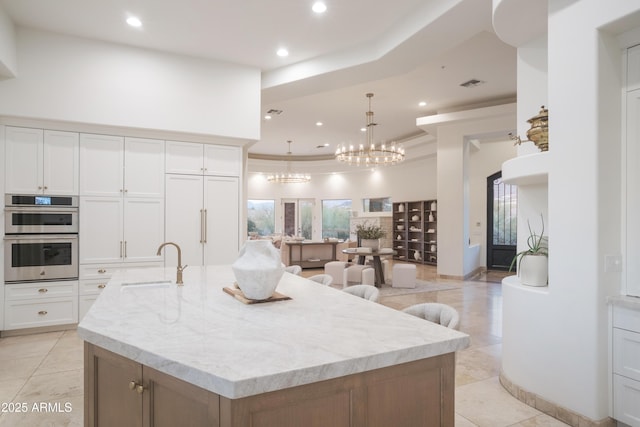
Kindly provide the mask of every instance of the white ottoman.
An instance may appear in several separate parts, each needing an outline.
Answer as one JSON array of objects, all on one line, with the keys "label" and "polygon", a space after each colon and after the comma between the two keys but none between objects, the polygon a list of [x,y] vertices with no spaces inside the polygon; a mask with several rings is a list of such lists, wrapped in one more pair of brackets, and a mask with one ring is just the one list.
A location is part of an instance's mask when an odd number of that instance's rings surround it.
[{"label": "white ottoman", "polygon": [[329,261],[324,266],[324,273],[329,275],[333,278],[332,284],[336,284],[339,285],[343,284],[343,276],[345,268],[350,264],[342,261]]},{"label": "white ottoman", "polygon": [[392,287],[397,288],[415,288],[416,284],[416,266],[413,264],[394,264],[393,268],[392,279]]},{"label": "white ottoman", "polygon": [[360,284],[371,285],[375,285],[375,270],[371,267],[367,265],[357,265],[351,265],[344,270],[342,285],[343,283],[343,288],[349,285],[350,282]]}]

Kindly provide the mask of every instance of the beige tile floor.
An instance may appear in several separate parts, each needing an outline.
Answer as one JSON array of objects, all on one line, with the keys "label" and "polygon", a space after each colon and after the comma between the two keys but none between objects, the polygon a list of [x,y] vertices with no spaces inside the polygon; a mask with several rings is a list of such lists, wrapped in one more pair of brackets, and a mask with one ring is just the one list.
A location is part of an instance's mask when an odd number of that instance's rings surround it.
[{"label": "beige tile floor", "polygon": [[[544,426],[553,427],[566,425],[516,400],[501,387],[498,380],[501,352],[501,329],[502,315],[501,274],[488,273],[473,281],[439,280],[455,287],[449,290],[387,297],[381,298],[380,303],[398,309],[422,302],[442,302],[453,306],[459,311],[461,318],[460,330],[471,335],[471,346],[457,354],[456,385],[456,412],[455,425],[459,427]],[[0,427],[37,426],[83,426],[83,357],[82,342],[73,330],[4,338],[0,338]],[[435,267],[418,265],[418,279],[435,280]],[[321,271],[305,270],[305,277]]]}]

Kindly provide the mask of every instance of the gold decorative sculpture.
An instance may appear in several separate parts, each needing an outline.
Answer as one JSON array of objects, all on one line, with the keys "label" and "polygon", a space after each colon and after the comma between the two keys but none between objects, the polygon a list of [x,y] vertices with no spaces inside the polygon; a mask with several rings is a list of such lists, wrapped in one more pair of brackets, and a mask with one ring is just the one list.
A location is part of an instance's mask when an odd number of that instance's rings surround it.
[{"label": "gold decorative sculpture", "polygon": [[531,141],[542,151],[548,151],[548,109],[542,106],[539,114],[526,121],[532,125],[527,132],[527,140],[523,141],[519,136],[515,136],[511,133],[509,133],[510,138],[516,141],[514,145],[518,145],[524,142]]}]

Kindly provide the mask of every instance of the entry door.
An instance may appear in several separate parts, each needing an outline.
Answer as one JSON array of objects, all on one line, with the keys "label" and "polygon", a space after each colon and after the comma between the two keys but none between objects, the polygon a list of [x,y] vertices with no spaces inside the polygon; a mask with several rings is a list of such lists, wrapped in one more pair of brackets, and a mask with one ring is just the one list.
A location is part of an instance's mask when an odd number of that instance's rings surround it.
[{"label": "entry door", "polygon": [[500,270],[508,270],[516,252],[517,236],[517,186],[504,184],[501,179],[501,170],[487,178],[487,269]]}]

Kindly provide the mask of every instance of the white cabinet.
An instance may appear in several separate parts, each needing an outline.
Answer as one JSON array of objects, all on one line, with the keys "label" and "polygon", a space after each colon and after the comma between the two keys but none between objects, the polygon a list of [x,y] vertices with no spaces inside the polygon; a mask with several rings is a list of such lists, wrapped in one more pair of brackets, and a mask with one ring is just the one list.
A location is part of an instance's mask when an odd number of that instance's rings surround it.
[{"label": "white cabinet", "polygon": [[157,248],[164,240],[164,141],[159,140],[100,135],[82,134],[80,140],[81,154],[80,219],[80,264],[160,261],[163,259],[156,255]]},{"label": "white cabinet", "polygon": [[156,255],[157,248],[164,240],[164,199],[155,199],[140,197],[92,197],[88,196],[80,198],[80,264],[128,262],[137,262],[160,261],[160,257]]},{"label": "white cabinet", "polygon": [[27,328],[71,324],[78,322],[78,281],[54,281],[50,282],[43,282],[8,284],[4,286],[5,298],[5,325],[4,329],[9,330]]},{"label": "white cabinet", "polygon": [[[182,264],[194,266],[231,263],[236,259],[239,248],[239,206],[240,194],[239,179],[234,177],[203,176],[166,174],[166,210],[165,239],[176,243],[182,248]],[[165,255],[166,265],[171,266],[177,263],[176,251],[168,250]]]},{"label": "white cabinet", "polygon": [[634,427],[640,427],[640,311],[628,309],[623,307],[613,306],[613,321],[612,340],[613,344],[612,355],[613,379],[613,417],[617,420]]},{"label": "white cabinet", "polygon": [[164,141],[159,140],[102,135],[82,134],[80,137],[81,177],[80,194],[88,196],[119,196],[160,198],[164,197]]},{"label": "white cabinet", "polygon": [[78,304],[78,322],[80,322],[103,290],[107,286],[110,279],[114,272],[120,269],[129,269],[152,268],[163,267],[162,261],[158,262],[130,264],[132,263],[104,264],[88,264],[80,266],[79,273]]},{"label": "white cabinet", "polygon": [[79,137],[77,133],[36,129],[12,127],[6,127],[6,192],[14,194],[40,194],[63,195],[77,195],[79,190]]},{"label": "white cabinet", "polygon": [[233,176],[239,177],[241,175],[242,163],[242,155],[241,148],[233,146],[203,144],[172,141],[166,141],[166,172],[174,174],[206,175]]}]

